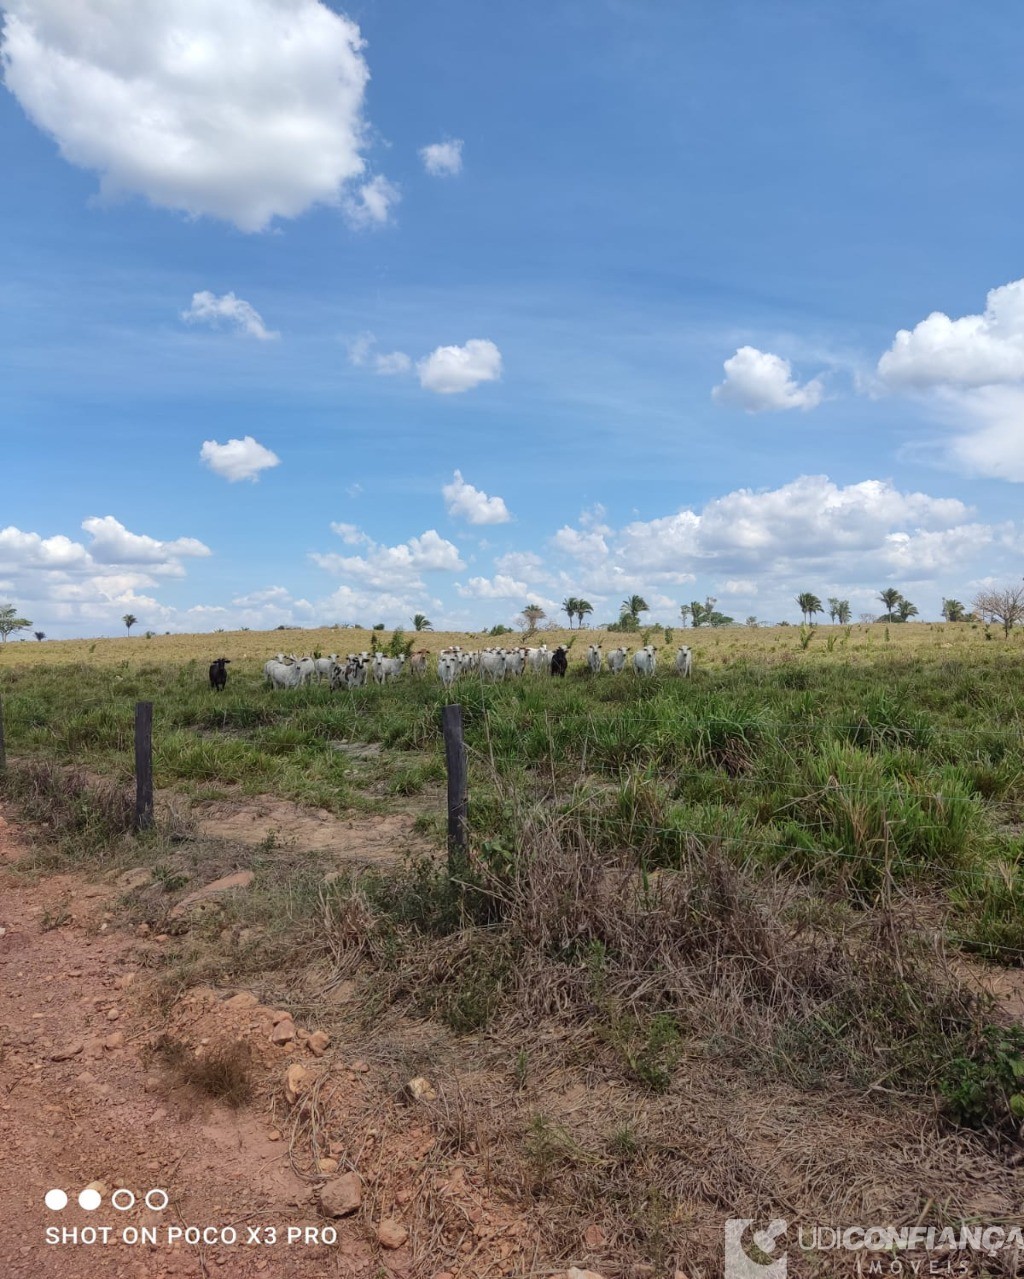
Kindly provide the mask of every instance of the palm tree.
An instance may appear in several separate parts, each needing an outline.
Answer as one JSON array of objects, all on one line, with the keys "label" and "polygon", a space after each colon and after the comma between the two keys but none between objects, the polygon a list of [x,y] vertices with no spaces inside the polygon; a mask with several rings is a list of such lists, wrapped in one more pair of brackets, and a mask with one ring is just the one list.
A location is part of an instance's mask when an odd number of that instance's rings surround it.
[{"label": "palm tree", "polygon": [[415,631],[419,632],[432,630],[432,624],[426,616],[418,612],[412,619]]},{"label": "palm tree", "polygon": [[561,608],[568,616],[570,629],[572,629],[573,618],[577,616],[580,601],[575,597],[570,596],[563,600]]},{"label": "palm tree", "polygon": [[897,606],[897,615],[900,621],[907,622],[910,617],[918,615],[918,611],[917,607],[901,596]]},{"label": "palm tree", "polygon": [[837,619],[839,623],[845,625],[849,623],[851,618],[851,610],[849,600],[837,600]]},{"label": "palm tree", "polygon": [[828,610],[830,619],[834,625],[837,621],[840,602],[837,597],[828,597]]},{"label": "palm tree", "polygon": [[126,627],[127,632],[130,636],[130,630],[133,625],[137,623],[137,619],[135,615],[128,613],[123,616],[122,620]]},{"label": "palm tree", "polygon": [[805,620],[809,623],[815,614],[823,611],[821,600],[816,596],[809,592],[804,592],[795,598]]},{"label": "palm tree", "polygon": [[622,603],[620,612],[622,616],[629,616],[634,624],[639,624],[639,614],[645,611],[649,611],[649,606],[641,595],[634,594]]},{"label": "palm tree", "polygon": [[577,600],[576,611],[579,625],[582,626],[584,617],[593,613],[593,605],[588,601],[582,598]]},{"label": "palm tree", "polygon": [[894,588],[887,588],[879,593],[879,599],[885,606],[887,610],[885,620],[889,622],[893,621],[893,614],[899,602],[902,597],[900,592]]},{"label": "palm tree", "polygon": [[521,615],[527,625],[528,630],[527,633],[532,635],[536,629],[537,623],[545,618],[546,614],[543,608],[536,604],[528,604],[522,611]]},{"label": "palm tree", "polygon": [[679,610],[681,617],[684,628],[692,615],[693,610],[692,605],[686,604],[681,605]]},{"label": "palm tree", "polygon": [[959,601],[955,599],[944,599],[942,603],[942,615],[947,622],[958,622],[964,620],[966,610],[963,604]]}]

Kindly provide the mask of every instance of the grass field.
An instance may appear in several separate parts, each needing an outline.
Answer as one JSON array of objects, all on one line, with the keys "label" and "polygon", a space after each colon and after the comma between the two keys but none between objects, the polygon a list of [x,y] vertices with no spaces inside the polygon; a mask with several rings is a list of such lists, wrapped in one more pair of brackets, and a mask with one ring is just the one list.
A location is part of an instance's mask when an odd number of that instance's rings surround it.
[{"label": "grass field", "polygon": [[[72,794],[52,764],[128,781],[134,700],[154,701],[157,785],[199,798],[270,794],[336,811],[383,812],[420,795],[419,830],[436,844],[439,856],[322,883],[323,866],[297,849],[270,874],[268,857],[240,920],[289,943],[245,952],[207,937],[182,940],[177,981],[275,970],[283,983],[295,955],[366,980],[368,1019],[396,1010],[430,1018],[457,1036],[511,1036],[508,1087],[522,1087],[546,1041],[563,1044],[563,1066],[586,1044],[590,1068],[666,1105],[701,1072],[733,1071],[749,1082],[857,1098],[870,1107],[902,1106],[913,1122],[975,1129],[990,1150],[1017,1139],[1024,1106],[1024,1030],[1009,1023],[961,972],[1020,967],[1024,958],[1024,637],[966,624],[869,626],[674,632],[694,649],[694,678],[591,675],[582,668],[587,642],[619,638],[586,631],[577,636],[565,681],[529,677],[494,687],[466,678],[447,694],[434,678],[335,694],[324,687],[273,692],[262,684],[261,663],[275,652],[343,652],[370,647],[366,631],[244,633],[9,645],[0,653],[0,681],[12,766],[6,789],[32,818],[60,817],[64,857],[101,861],[123,830],[125,811],[82,788]],[[581,1197],[607,1204],[613,1188],[543,1123],[520,1134],[523,1154],[562,1223]],[[471,860],[451,869],[443,855],[441,706],[461,702],[470,754]],[[667,1155],[662,1171],[618,1128],[618,1159],[660,1194],[678,1169]],[[156,837],[152,855],[178,884],[200,871]],[[206,686],[206,662],[220,654],[232,658],[228,691],[216,696]],[[637,1234],[638,1254],[649,1255],[669,1227],[650,1213]],[[353,743],[380,744],[370,771],[337,747]],[[479,647],[484,637],[416,635],[432,653],[451,641]]]}]

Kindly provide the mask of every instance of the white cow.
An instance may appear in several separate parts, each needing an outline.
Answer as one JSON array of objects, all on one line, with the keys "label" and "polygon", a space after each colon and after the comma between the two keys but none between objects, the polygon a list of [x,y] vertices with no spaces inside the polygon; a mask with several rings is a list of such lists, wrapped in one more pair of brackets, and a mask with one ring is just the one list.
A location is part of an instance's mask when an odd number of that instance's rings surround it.
[{"label": "white cow", "polygon": [[404,666],[405,657],[392,657],[377,653],[374,657],[372,667],[375,682],[381,685],[398,678]]},{"label": "white cow", "polygon": [[546,643],[536,648],[529,647],[525,650],[526,666],[531,673],[542,674],[548,671],[550,664],[550,656]]},{"label": "white cow", "polygon": [[316,664],[313,658],[309,657],[305,657],[295,660],[295,665],[298,672],[298,684],[303,686],[309,683],[316,673]]},{"label": "white cow", "polygon": [[526,662],[526,649],[506,649],[504,656],[505,665],[504,671],[505,677],[518,677],[523,675]]},{"label": "white cow", "polygon": [[601,644],[591,644],[588,648],[587,663],[592,673],[596,675],[600,673],[602,665],[602,648]]},{"label": "white cow", "polygon": [[479,665],[479,671],[482,679],[486,678],[492,682],[498,682],[503,679],[505,671],[505,653],[500,650],[487,649],[480,654]]},{"label": "white cow", "polygon": [[679,647],[675,660],[675,669],[677,674],[687,678],[691,677],[692,667],[692,656],[690,647],[685,645]]},{"label": "white cow", "polygon": [[272,660],[265,664],[264,671],[267,678],[273,688],[294,688],[300,686],[300,673],[297,663],[285,663]]},{"label": "white cow", "polygon": [[630,650],[628,646],[622,646],[614,649],[610,650],[606,656],[607,667],[610,672],[617,675],[622,673],[625,666],[626,659]]},{"label": "white cow", "polygon": [[338,662],[338,655],[334,654],[327,657],[313,658],[314,667],[314,671],[318,684],[322,682],[323,678],[331,679],[334,665]]},{"label": "white cow", "polygon": [[656,663],[656,651],[653,645],[647,644],[633,655],[633,668],[636,675],[651,676],[655,673]]},{"label": "white cow", "polygon": [[438,675],[444,687],[451,687],[459,673],[459,653],[445,650],[438,657]]}]

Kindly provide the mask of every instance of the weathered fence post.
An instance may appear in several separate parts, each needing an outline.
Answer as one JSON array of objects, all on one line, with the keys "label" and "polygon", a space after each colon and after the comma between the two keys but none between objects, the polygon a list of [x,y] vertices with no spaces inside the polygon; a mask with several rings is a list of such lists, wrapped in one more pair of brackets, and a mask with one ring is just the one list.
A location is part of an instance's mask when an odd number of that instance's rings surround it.
[{"label": "weathered fence post", "polygon": [[135,710],[135,761],[136,783],[135,830],[140,831],[152,828],[154,821],[152,748],[152,732],[153,702],[137,702]]},{"label": "weathered fence post", "polygon": [[462,874],[468,861],[468,779],[467,756],[464,742],[461,704],[449,704],[443,708],[442,719],[447,775],[448,839],[448,858],[449,876]]},{"label": "weathered fence post", "polygon": [[4,774],[6,767],[5,738],[4,733],[3,701],[0,697],[0,777]]}]

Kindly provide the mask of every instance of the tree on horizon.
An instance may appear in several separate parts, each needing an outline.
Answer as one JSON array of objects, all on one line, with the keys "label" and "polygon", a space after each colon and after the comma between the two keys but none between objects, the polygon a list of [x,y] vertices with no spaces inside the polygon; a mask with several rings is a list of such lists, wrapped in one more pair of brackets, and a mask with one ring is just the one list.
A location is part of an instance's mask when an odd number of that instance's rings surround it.
[{"label": "tree on horizon", "polygon": [[0,605],[0,642],[6,643],[10,635],[20,630],[31,628],[32,624],[30,620],[18,616],[14,605]]}]

